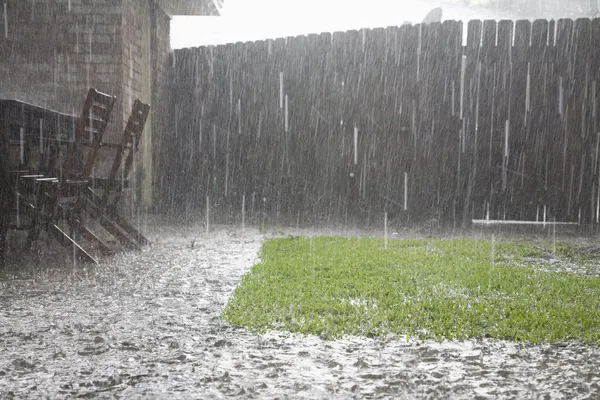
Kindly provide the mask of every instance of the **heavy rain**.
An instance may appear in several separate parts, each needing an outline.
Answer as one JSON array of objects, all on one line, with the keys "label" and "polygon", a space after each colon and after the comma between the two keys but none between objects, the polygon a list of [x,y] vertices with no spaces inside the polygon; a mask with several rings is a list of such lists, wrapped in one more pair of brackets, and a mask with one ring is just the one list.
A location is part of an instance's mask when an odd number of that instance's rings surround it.
[{"label": "heavy rain", "polygon": [[[367,261],[352,261],[353,248],[336,258],[353,266],[387,274],[392,265],[408,270],[423,262],[415,258],[389,265],[390,259],[426,248],[425,260],[437,260],[446,241],[484,249],[485,281],[497,298],[504,283],[492,280],[508,271],[533,271],[534,282],[517,290],[531,291],[553,279],[578,282],[579,295],[564,288],[551,301],[559,305],[600,293],[595,284],[600,277],[598,234],[600,203],[598,83],[600,79],[600,3],[581,0],[565,4],[555,0],[338,1],[202,0],[0,0],[0,398],[445,398],[452,399],[539,398],[597,398],[600,394],[599,310],[577,308],[578,326],[537,338],[539,325],[554,327],[552,318],[571,318],[561,311],[523,331],[497,321],[468,336],[455,335],[461,310],[455,309],[454,324],[440,338],[429,328],[394,330],[392,319],[333,335],[337,327],[313,328],[329,318],[323,307],[312,326],[308,313],[297,319],[295,307],[321,293],[307,286],[282,318],[264,326],[250,320],[237,324],[232,316],[260,267],[270,263],[269,243],[284,243],[274,251],[284,260],[283,275],[291,278],[296,259],[283,251],[306,242],[309,251],[298,256],[319,284],[342,277],[326,274],[332,267],[316,256],[321,239],[341,238],[348,243],[377,243]],[[450,277],[458,277],[477,256],[472,253],[452,267],[456,246],[438,267],[454,268]],[[435,291],[447,291],[448,304],[461,294],[451,281],[435,285]],[[359,309],[373,299],[347,297],[343,303]],[[287,296],[294,286],[284,284],[280,293],[261,293],[263,297]],[[463,296],[476,308],[480,286]],[[376,275],[366,277],[379,290],[386,285]],[[434,318],[430,300],[423,321]],[[506,256],[508,243],[515,243],[515,255]],[[437,280],[435,271],[420,283]],[[537,297],[534,309],[549,300]],[[256,297],[250,307],[261,308]]]}]

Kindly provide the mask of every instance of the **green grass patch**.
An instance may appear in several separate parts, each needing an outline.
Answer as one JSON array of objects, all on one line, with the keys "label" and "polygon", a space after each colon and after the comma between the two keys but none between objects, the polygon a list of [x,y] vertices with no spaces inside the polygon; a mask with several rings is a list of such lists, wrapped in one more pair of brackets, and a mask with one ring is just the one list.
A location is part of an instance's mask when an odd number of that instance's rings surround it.
[{"label": "green grass patch", "polygon": [[383,239],[372,238],[318,237],[291,237],[266,240],[261,251],[261,259],[242,280],[225,309],[224,316],[229,322],[258,330],[279,329],[331,338],[341,337],[346,334],[380,338],[390,333],[429,339],[460,339],[488,337],[537,343],[562,341],[571,339],[600,344],[600,278],[564,272],[553,272],[543,268],[548,249],[556,248],[555,262],[598,262],[589,257],[578,254],[575,246],[563,243],[553,245],[527,242],[498,242],[470,239],[389,240],[385,250]]}]

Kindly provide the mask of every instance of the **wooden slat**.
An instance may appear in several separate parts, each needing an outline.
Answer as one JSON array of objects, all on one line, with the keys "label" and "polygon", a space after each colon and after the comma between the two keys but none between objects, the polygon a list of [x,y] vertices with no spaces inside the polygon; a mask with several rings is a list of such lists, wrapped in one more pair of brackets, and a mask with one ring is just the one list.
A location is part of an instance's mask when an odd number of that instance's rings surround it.
[{"label": "wooden slat", "polygon": [[597,43],[590,43],[592,28],[591,20],[584,18],[575,20],[572,54],[571,74],[570,78],[572,91],[569,97],[567,123],[571,132],[569,142],[573,146],[571,153],[579,156],[576,161],[581,172],[578,177],[577,193],[578,207],[582,210],[581,215],[586,223],[593,223],[595,216],[595,203],[597,202],[598,184],[597,180],[593,179],[593,168],[592,161],[593,155],[591,151],[593,144],[589,123],[590,97],[590,55],[597,50]]},{"label": "wooden slat", "polygon": [[69,251],[73,251],[74,254],[80,261],[94,264],[98,264],[98,261],[91,255],[87,252],[77,243],[59,227],[55,224],[49,224],[48,230],[54,237],[63,247]]},{"label": "wooden slat", "polygon": [[457,203],[457,210],[460,210],[462,225],[484,212],[484,199],[483,195],[474,191],[474,187],[488,187],[484,182],[485,172],[480,165],[481,163],[480,149],[482,141],[480,133],[476,126],[478,118],[478,109],[477,104],[479,96],[480,82],[480,47],[482,31],[482,21],[469,21],[467,29],[467,41],[464,50],[465,62],[462,115],[462,132],[457,150],[460,156],[457,167]]}]

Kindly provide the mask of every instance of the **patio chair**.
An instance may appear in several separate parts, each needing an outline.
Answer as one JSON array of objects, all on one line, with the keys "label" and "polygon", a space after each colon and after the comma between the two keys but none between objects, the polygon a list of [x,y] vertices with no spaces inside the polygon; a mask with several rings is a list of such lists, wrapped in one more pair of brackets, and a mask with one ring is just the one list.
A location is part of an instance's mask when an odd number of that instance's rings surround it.
[{"label": "patio chair", "polygon": [[[108,178],[101,180],[103,192],[101,196],[91,189],[87,191],[93,206],[96,210],[95,214],[100,217],[100,223],[124,244],[129,247],[137,247],[136,243],[140,245],[146,245],[150,243],[145,237],[123,218],[118,213],[118,204],[121,198],[123,188],[128,186],[128,177],[132,167],[134,154],[138,149],[144,127],[151,107],[136,98],[120,143],[119,145],[109,145],[116,148],[116,154]],[[119,230],[113,228],[119,228],[128,235],[123,235]],[[119,180],[118,172],[122,168]],[[130,236],[136,242],[131,241]]]},{"label": "patio chair", "polygon": [[[94,258],[89,254],[73,239],[76,233],[95,243],[102,253],[107,254],[114,253],[100,239],[84,226],[82,215],[85,199],[82,195],[89,185],[90,176],[97,157],[116,97],[102,93],[92,88],[88,92],[82,111],[75,128],[69,148],[61,161],[60,156],[60,145],[56,145],[56,151],[49,163],[48,170],[52,176],[26,175],[21,178],[22,186],[29,189],[19,193],[20,200],[30,212],[31,223],[26,244],[27,248],[37,239],[42,226],[65,247],[72,247],[75,255],[84,261],[96,262]],[[57,225],[61,218],[66,221],[71,230],[70,236]],[[55,170],[58,162],[59,168]]]}]

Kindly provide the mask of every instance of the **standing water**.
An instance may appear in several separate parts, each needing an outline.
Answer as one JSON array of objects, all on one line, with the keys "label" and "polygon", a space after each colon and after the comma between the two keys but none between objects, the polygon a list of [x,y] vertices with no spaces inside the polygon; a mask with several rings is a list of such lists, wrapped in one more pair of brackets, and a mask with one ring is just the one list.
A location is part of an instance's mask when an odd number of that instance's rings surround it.
[{"label": "standing water", "polygon": [[[391,335],[384,340],[350,337],[331,341],[315,336],[303,336],[274,330],[264,333],[253,332],[222,320],[221,313],[240,280],[258,260],[258,253],[264,238],[257,230],[248,228],[243,238],[218,227],[198,236],[201,225],[169,226],[154,222],[147,233],[154,246],[142,252],[125,254],[106,260],[99,268],[71,268],[58,264],[56,270],[46,268],[36,272],[34,279],[9,281],[0,276],[0,397],[17,398],[113,397],[128,398],[277,398],[283,395],[298,398],[450,398],[454,399],[491,398],[546,398],[569,399],[575,396],[595,398],[600,384],[600,351],[598,347],[574,343],[534,345],[487,339],[442,342],[424,341]],[[318,272],[318,262],[308,250],[313,273]],[[313,247],[312,235],[325,233],[313,231],[300,232],[311,237],[308,249]],[[192,237],[198,237],[198,246],[188,246]]]}]

